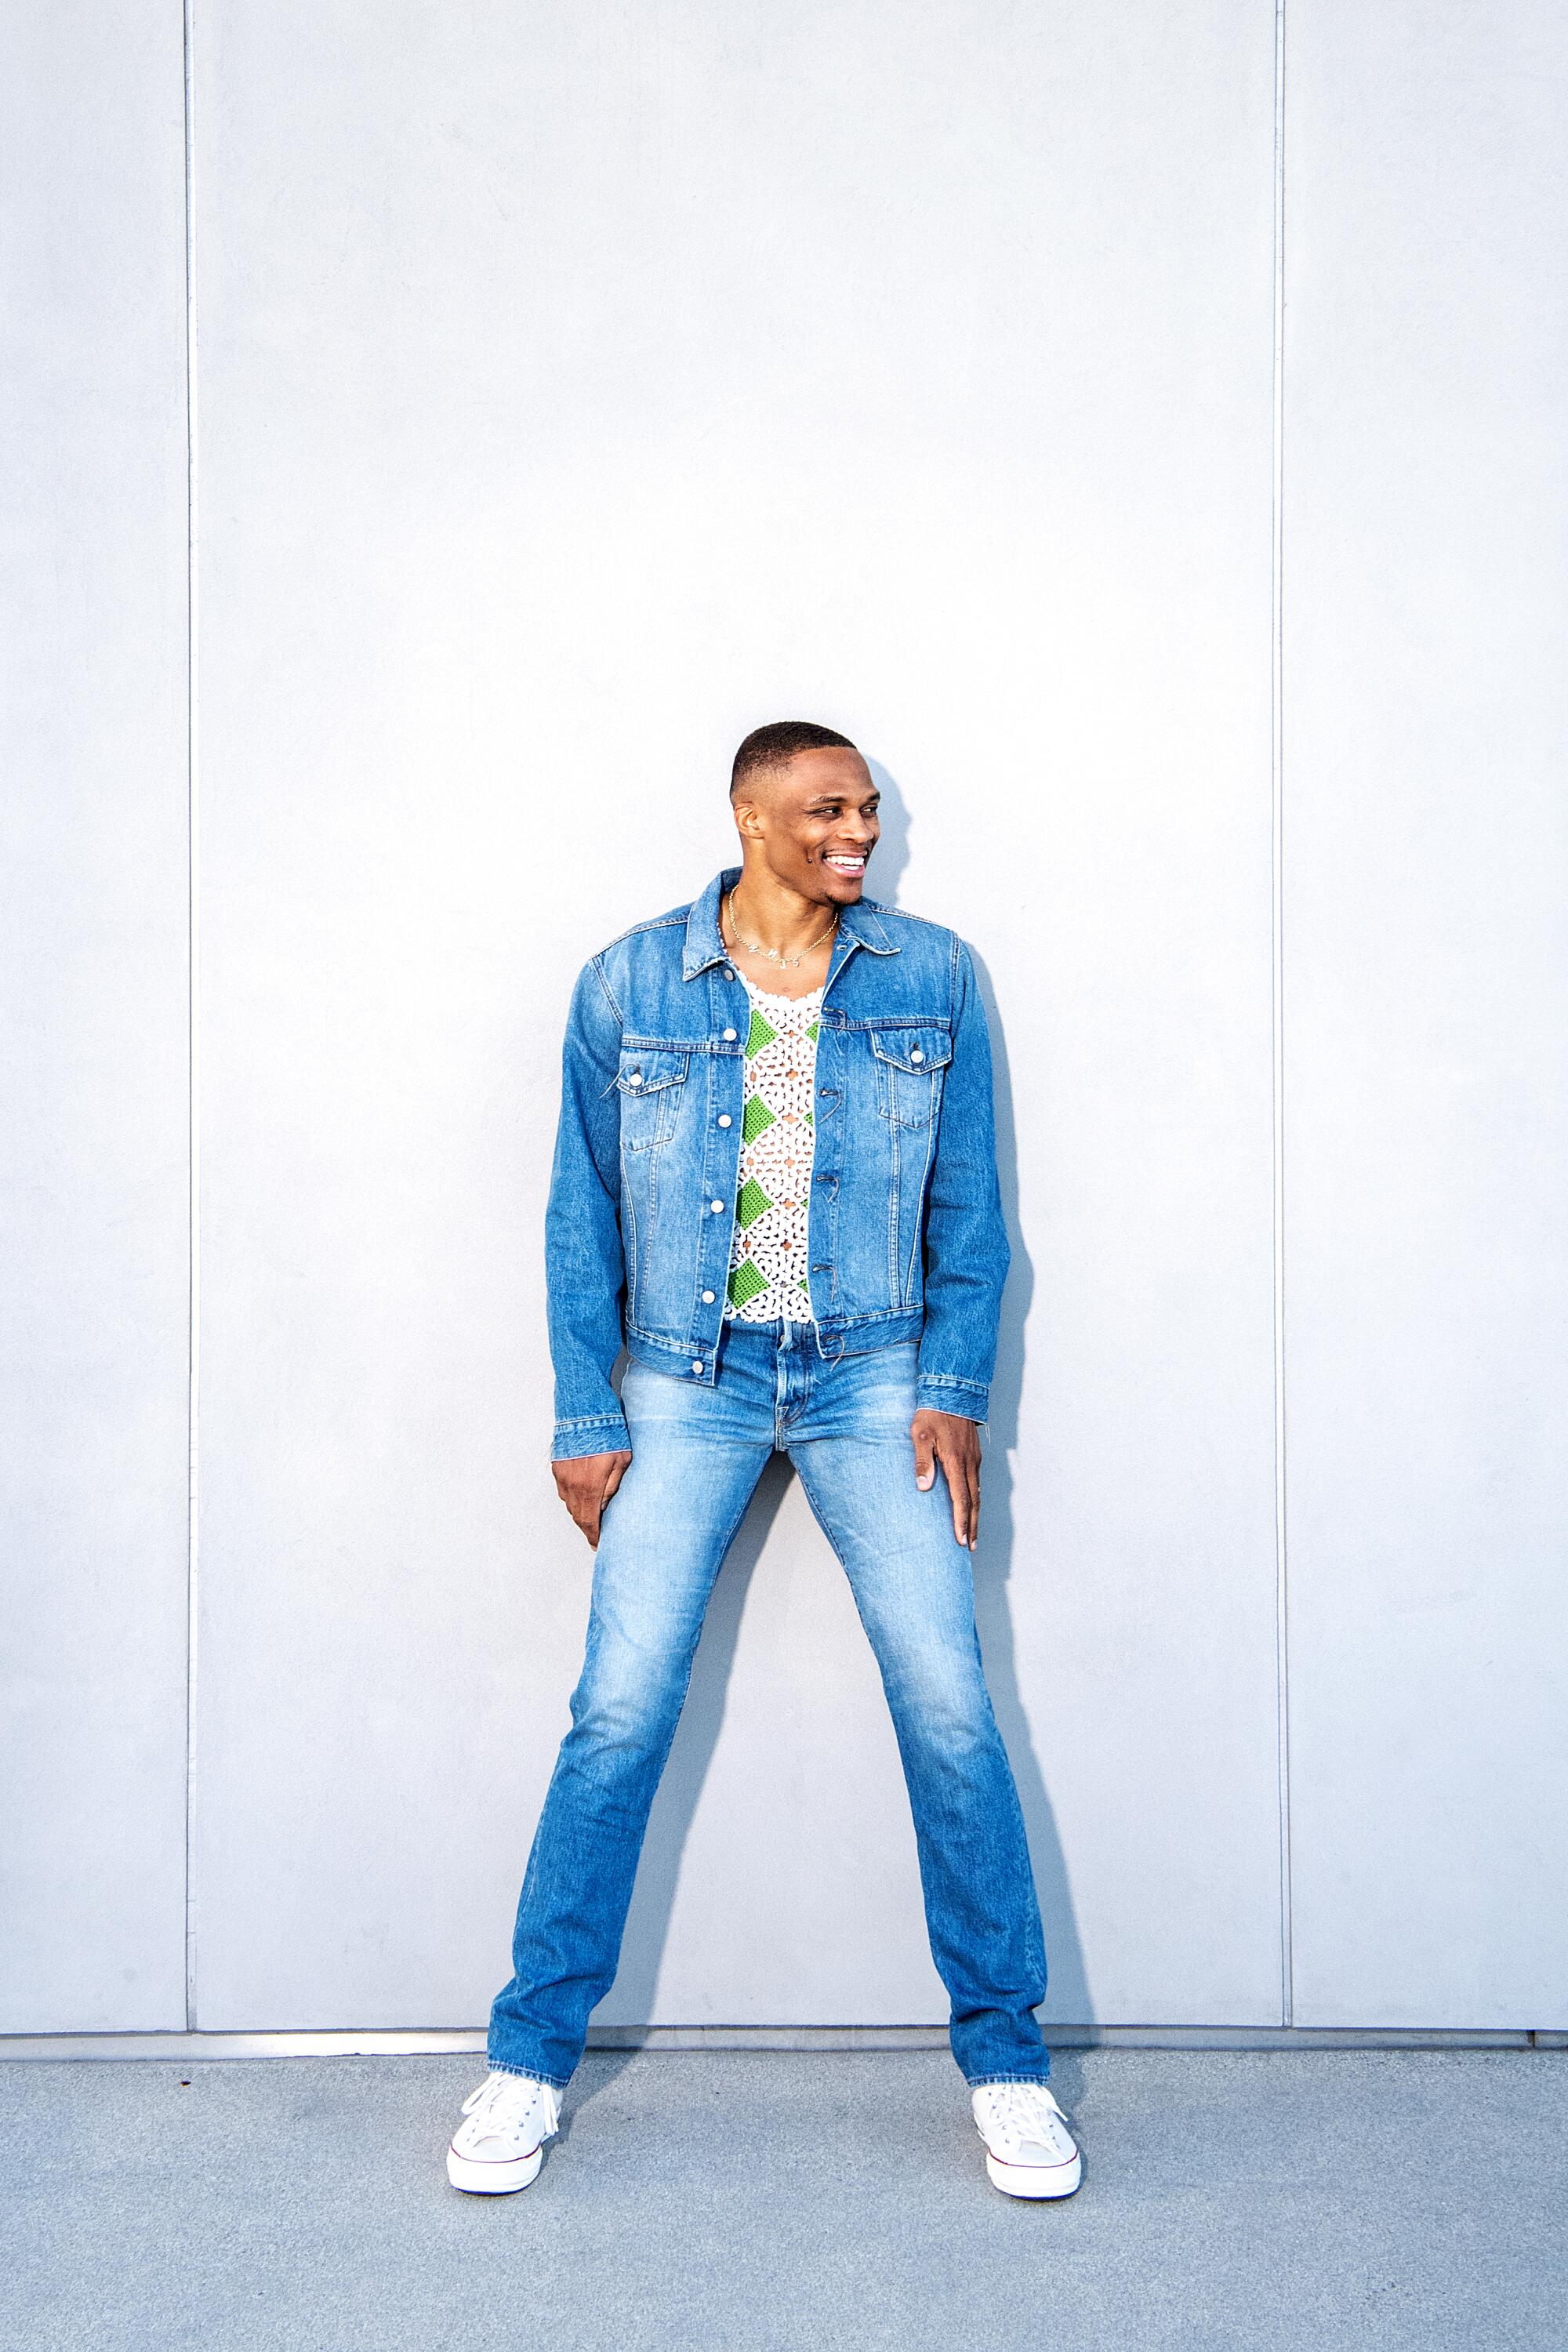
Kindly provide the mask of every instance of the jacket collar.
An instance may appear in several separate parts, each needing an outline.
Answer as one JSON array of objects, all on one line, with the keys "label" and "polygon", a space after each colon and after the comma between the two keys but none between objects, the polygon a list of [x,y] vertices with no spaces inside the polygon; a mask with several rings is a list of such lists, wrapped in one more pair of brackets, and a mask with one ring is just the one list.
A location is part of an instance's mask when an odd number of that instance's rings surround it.
[{"label": "jacket collar", "polygon": [[[740,867],[723,869],[691,905],[689,912],[683,954],[683,980],[690,980],[708,968],[729,960],[719,929],[720,899],[740,880]],[[835,961],[841,962],[849,947],[862,946],[874,954],[893,955],[900,951],[879,918],[882,910],[872,902],[862,901],[841,908],[835,947]]]}]

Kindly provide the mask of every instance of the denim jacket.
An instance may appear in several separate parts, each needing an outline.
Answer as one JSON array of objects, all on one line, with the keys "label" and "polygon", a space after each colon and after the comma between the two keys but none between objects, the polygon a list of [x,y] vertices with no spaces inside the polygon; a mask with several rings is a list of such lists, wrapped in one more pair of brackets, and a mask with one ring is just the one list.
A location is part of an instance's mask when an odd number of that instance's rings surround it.
[{"label": "denim jacket", "polygon": [[[694,902],[627,931],[586,965],[574,992],[564,1044],[563,1101],[546,1222],[549,1334],[556,1382],[555,1459],[627,1447],[627,1431],[611,1376],[622,1348],[649,1368],[708,1385],[715,1381],[735,1212],[749,999],[720,939],[719,902],[739,870],[722,872]],[[815,1150],[809,1216],[809,1288],[824,1359],[917,1340],[919,1403],[984,1421],[994,1360],[999,1301],[1009,1258],[996,1176],[989,1035],[969,953],[952,931],[865,900],[842,910],[826,982],[816,1055]]]}]

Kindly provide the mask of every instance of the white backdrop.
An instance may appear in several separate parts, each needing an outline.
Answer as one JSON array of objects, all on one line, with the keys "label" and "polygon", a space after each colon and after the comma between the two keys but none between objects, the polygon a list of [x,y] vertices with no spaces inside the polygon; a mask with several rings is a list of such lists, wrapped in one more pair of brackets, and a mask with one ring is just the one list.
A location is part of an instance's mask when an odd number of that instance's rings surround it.
[{"label": "white backdrop", "polygon": [[[473,2025],[505,1972],[511,1907],[579,1655],[590,1564],[550,1485],[541,1237],[564,1002],[581,961],[627,922],[689,897],[729,856],[728,756],[760,719],[807,714],[848,731],[879,766],[890,816],[872,891],[958,927],[977,947],[992,1003],[1014,1244],[978,1574],[983,1639],[1035,1846],[1059,2021],[1562,2027],[1563,1154],[1560,607],[1564,485],[1550,408],[1563,328],[1539,291],[1564,227],[1556,146],[1568,38],[1537,0],[1457,17],[1290,0],[1286,60],[1283,418],[1277,419],[1273,6],[849,0],[782,12],[701,0],[506,8],[196,1],[191,42],[193,298],[187,320],[181,24],[121,5],[26,10],[16,172],[24,294],[11,610],[21,618],[8,1181],[19,1305],[5,1401],[16,1661],[5,2031]],[[852,1605],[794,1483],[771,1476],[719,1587],[605,2021],[904,2022],[940,2017],[897,1759]],[[196,1150],[195,1559],[185,1548],[189,1109]],[[194,667],[186,651],[186,326],[194,362]],[[187,751],[195,785],[195,1067],[187,1086]]]}]

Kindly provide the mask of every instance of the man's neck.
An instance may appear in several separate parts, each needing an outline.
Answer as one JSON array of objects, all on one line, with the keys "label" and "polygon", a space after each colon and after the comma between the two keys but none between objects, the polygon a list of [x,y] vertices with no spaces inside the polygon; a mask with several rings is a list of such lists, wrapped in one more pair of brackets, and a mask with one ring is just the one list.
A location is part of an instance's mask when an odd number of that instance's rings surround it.
[{"label": "man's neck", "polygon": [[765,870],[747,867],[726,901],[732,926],[744,942],[778,955],[794,957],[831,931],[838,911],[835,905],[810,900]]}]

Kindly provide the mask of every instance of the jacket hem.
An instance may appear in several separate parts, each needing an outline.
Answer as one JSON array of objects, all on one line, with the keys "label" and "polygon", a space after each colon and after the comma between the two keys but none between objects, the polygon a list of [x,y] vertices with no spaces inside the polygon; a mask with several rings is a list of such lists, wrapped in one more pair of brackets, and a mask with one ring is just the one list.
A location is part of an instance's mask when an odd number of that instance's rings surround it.
[{"label": "jacket hem", "polygon": [[948,1376],[917,1375],[917,1401],[920,1405],[984,1423],[987,1419],[989,1394],[987,1386]]},{"label": "jacket hem", "polygon": [[[803,1319],[801,1328],[816,1329],[819,1350],[825,1360],[873,1352],[889,1346],[920,1340],[923,1328],[923,1310],[920,1307],[887,1310],[849,1318]],[[625,1327],[625,1343],[628,1355],[653,1370],[678,1370],[684,1379],[693,1379],[692,1362],[701,1360],[704,1381],[710,1385],[715,1375],[715,1341],[694,1335],[683,1336],[652,1332],[628,1324]],[[984,1390],[973,1391],[984,1399]]]},{"label": "jacket hem", "polygon": [[653,1370],[678,1370],[690,1380],[692,1360],[702,1360],[706,1380],[710,1382],[713,1376],[714,1342],[699,1338],[653,1334],[627,1324],[625,1329],[625,1344],[628,1356]]},{"label": "jacket hem", "polygon": [[630,1450],[629,1432],[623,1413],[559,1421],[554,1426],[552,1446],[552,1460],[569,1460],[602,1453]]}]

